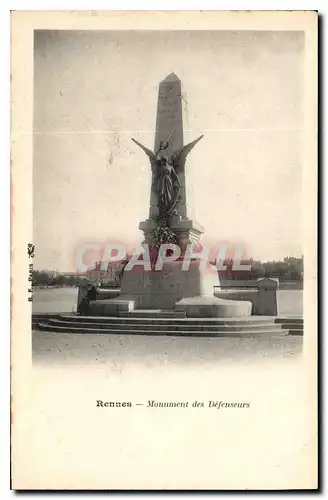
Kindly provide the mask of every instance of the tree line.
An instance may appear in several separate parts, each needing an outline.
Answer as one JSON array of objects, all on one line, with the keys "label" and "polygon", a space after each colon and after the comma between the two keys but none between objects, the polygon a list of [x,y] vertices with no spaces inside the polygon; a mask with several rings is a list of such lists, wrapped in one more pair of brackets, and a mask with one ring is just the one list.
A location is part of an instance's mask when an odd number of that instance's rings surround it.
[{"label": "tree line", "polygon": [[281,281],[303,281],[303,255],[301,258],[291,257],[285,257],[283,261],[273,261],[263,262],[251,259],[241,263],[243,264],[251,264],[251,271],[233,271],[233,260],[228,260],[223,263],[227,266],[227,270],[222,272],[222,275],[234,279],[241,279],[254,280],[265,277],[270,278],[277,278]]},{"label": "tree line", "polygon": [[33,270],[32,281],[33,286],[57,287],[70,286],[78,286],[78,285],[82,277],[57,272],[55,273],[51,271],[45,270]]}]

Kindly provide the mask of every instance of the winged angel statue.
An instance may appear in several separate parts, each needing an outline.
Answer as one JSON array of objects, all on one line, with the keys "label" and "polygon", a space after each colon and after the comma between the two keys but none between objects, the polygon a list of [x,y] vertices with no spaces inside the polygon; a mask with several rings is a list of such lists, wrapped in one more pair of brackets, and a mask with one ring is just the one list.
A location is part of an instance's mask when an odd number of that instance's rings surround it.
[{"label": "winged angel statue", "polygon": [[176,214],[176,206],[178,202],[181,189],[181,183],[177,173],[184,165],[188,154],[198,142],[202,139],[203,135],[175,152],[170,157],[161,154],[169,145],[168,141],[161,141],[160,146],[157,152],[153,152],[133,138],[132,139],[147,155],[149,158],[153,175],[153,186],[157,195],[158,199],[159,219],[163,219]]}]

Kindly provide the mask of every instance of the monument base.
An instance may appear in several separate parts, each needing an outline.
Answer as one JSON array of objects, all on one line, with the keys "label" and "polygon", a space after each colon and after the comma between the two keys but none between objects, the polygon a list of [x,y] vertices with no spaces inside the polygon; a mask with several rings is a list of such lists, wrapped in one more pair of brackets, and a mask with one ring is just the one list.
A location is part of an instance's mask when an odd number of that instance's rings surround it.
[{"label": "monument base", "polygon": [[189,270],[183,270],[183,261],[176,261],[163,264],[162,270],[145,271],[143,267],[139,266],[134,267],[131,271],[125,271],[123,275],[120,299],[123,296],[133,297],[135,304],[135,308],[148,309],[174,309],[176,302],[188,297],[203,296],[213,296],[214,290],[214,286],[219,284],[218,272],[214,266],[208,266],[209,268],[203,269],[201,261],[195,260],[190,262]]},{"label": "monument base", "polygon": [[245,301],[234,301],[221,299],[214,297],[214,286],[219,285],[219,279],[216,267],[208,265],[203,268],[203,262],[199,260],[192,260],[188,270],[183,270],[183,261],[176,261],[164,264],[162,270],[155,270],[147,271],[141,266],[136,266],[130,271],[125,270],[123,274],[120,297],[116,298],[95,301],[90,303],[90,314],[98,316],[114,316],[131,312],[135,309],[175,311],[185,313],[185,317],[229,317],[250,316],[252,312],[252,303]]},{"label": "monument base", "polygon": [[[186,217],[177,216],[169,218],[168,223],[170,228],[174,233],[176,235],[177,243],[180,247],[183,253],[186,248],[188,244],[192,243],[197,244],[204,230],[202,226],[193,220]],[[145,239],[145,243],[150,244],[151,246],[154,232],[158,224],[156,220],[151,218],[139,223],[139,229],[143,231]]]}]

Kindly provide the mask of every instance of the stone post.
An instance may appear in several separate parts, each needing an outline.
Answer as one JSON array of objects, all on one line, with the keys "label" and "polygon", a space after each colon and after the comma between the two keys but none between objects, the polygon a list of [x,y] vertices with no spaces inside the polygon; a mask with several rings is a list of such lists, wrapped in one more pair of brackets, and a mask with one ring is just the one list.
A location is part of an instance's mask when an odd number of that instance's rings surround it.
[{"label": "stone post", "polygon": [[278,316],[278,308],[277,291],[279,288],[279,280],[271,278],[259,278],[257,281],[258,295],[256,309],[256,314],[261,315],[274,316]]}]

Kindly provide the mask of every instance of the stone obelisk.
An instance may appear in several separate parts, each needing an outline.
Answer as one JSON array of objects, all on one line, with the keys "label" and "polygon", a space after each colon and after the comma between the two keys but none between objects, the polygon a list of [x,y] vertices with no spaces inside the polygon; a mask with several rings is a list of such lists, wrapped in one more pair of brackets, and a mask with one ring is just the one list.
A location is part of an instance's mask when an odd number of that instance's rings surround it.
[{"label": "stone obelisk", "polygon": [[[180,80],[174,73],[170,73],[159,85],[156,124],[154,151],[158,151],[161,141],[168,141],[168,146],[162,154],[170,157],[173,153],[182,149],[184,145],[184,138],[183,129],[187,103],[182,91],[182,85]],[[181,185],[178,202],[176,206],[177,216],[170,218],[170,227],[176,235],[178,243],[183,250],[189,242],[197,242],[203,232],[203,227],[192,220],[188,218],[186,194],[186,177],[185,166],[183,163],[177,172]],[[158,215],[157,196],[152,188],[150,196],[150,200],[149,219],[139,224],[139,228],[144,232],[145,240],[150,243],[154,229],[156,228]]]}]

